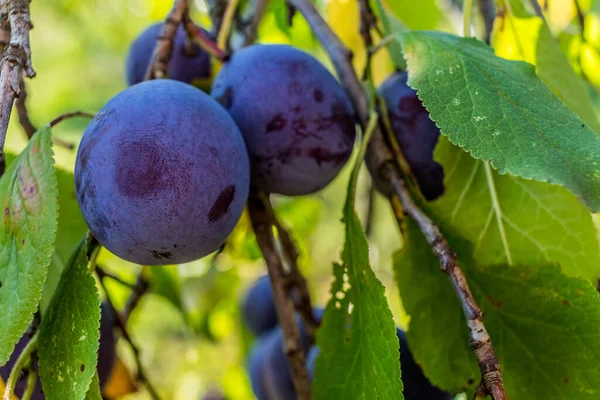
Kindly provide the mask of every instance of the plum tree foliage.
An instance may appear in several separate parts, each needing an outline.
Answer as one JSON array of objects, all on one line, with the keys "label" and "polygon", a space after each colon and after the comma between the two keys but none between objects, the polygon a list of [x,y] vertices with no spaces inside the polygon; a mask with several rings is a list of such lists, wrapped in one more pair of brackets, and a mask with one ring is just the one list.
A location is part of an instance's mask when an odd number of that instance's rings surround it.
[{"label": "plum tree foliage", "polygon": [[[122,9],[122,30],[97,30],[130,34],[123,59],[125,80],[119,90],[98,91],[98,105],[86,128],[75,127],[81,139],[75,153],[53,134],[57,123],[84,112],[65,113],[34,133],[20,79],[31,76],[30,21],[48,23],[26,0],[7,0],[0,16],[5,41],[0,68],[0,166],[0,390],[3,400],[117,400],[142,389],[153,400],[183,397],[236,400],[391,399],[591,400],[600,398],[600,173],[599,109],[600,27],[596,2],[545,1],[542,8],[527,0],[488,1],[462,1],[440,5],[438,1],[292,0],[207,2],[208,10],[198,9],[197,2],[174,0],[171,12],[154,23],[134,3]],[[18,155],[4,144],[13,102],[29,141]],[[96,64],[104,55],[84,41]],[[462,12],[463,33],[456,32],[454,21]]]}]

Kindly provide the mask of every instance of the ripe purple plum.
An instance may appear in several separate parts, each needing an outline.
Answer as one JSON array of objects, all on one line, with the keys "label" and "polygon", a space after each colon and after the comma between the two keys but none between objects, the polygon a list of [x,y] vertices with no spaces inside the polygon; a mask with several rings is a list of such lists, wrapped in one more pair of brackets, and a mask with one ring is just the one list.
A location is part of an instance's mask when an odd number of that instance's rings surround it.
[{"label": "ripe purple plum", "polygon": [[161,79],[136,84],[113,97],[94,118],[84,133],[77,155],[75,170],[75,182],[77,198],[85,220],[97,240],[110,251],[123,259],[139,264],[152,265],[183,263],[201,258],[218,249],[225,241],[241,216],[248,195],[250,174],[248,157],[242,136],[230,116],[208,95],[190,85],[171,80]]},{"label": "ripe purple plum", "polygon": [[386,102],[392,129],[422,193],[427,200],[434,200],[443,194],[444,190],[443,181],[444,177],[443,168],[433,160],[433,153],[441,131],[430,118],[429,114],[418,97],[416,92],[407,83],[408,76],[406,72],[397,72],[386,79],[379,88],[379,92]]},{"label": "ripe purple plum", "polygon": [[211,95],[227,109],[240,128],[246,142],[253,171],[252,178],[255,184],[268,192],[289,195],[306,195],[320,190],[332,181],[349,159],[354,145],[356,132],[354,110],[342,87],[331,73],[311,55],[287,45],[253,45],[236,52],[228,63],[224,65],[213,83]]},{"label": "ripe purple plum", "polygon": [[[186,83],[193,84],[207,80],[211,75],[211,65],[209,55],[197,45],[193,44],[186,46],[186,35],[182,26],[179,26],[174,40],[171,58],[168,65],[168,78]],[[144,80],[158,38],[162,31],[163,23],[157,23],[149,27],[138,36],[131,45],[126,62],[126,78],[129,86],[136,84]]]}]

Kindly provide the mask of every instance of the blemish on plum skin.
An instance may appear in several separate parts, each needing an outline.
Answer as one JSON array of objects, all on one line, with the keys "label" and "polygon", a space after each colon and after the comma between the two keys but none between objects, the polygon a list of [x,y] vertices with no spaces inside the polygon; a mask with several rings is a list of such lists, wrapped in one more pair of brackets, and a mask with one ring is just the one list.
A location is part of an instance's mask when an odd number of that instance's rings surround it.
[{"label": "blemish on plum skin", "polygon": [[162,252],[155,250],[148,250],[153,256],[154,258],[159,259],[169,259],[172,255],[172,253],[170,252]]},{"label": "blemish on plum skin", "polygon": [[149,140],[122,143],[119,148],[116,163],[115,178],[118,189],[125,197],[145,197],[165,189],[169,184],[169,179],[166,179],[169,174],[167,162],[164,161],[162,149],[156,144]]},{"label": "blemish on plum skin", "polygon": [[278,113],[266,124],[265,129],[266,133],[269,133],[274,131],[278,131],[282,130],[285,126],[287,122],[283,117],[282,113]]},{"label": "blemish on plum skin", "polygon": [[213,223],[221,219],[227,212],[234,198],[236,190],[234,185],[230,185],[222,190],[217,199],[212,206],[208,214],[207,222]]},{"label": "blemish on plum skin", "polygon": [[321,103],[323,101],[324,97],[323,93],[320,89],[316,88],[313,92],[313,98],[317,103]]}]

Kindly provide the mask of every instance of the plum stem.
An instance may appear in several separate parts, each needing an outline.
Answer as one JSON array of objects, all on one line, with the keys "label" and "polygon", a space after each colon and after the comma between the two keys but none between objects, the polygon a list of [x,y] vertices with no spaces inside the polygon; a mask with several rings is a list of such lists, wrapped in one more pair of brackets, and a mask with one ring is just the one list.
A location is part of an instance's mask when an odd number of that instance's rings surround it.
[{"label": "plum stem", "polygon": [[20,80],[23,74],[29,78],[35,77],[35,72],[32,66],[29,33],[32,26],[30,19],[30,0],[1,0],[0,5],[0,41],[6,44],[3,48],[2,59],[0,63],[0,177],[4,172],[5,166],[4,145],[12,108],[15,100],[20,95]]},{"label": "plum stem", "polygon": [[160,400],[158,393],[149,380],[144,367],[141,361],[139,348],[137,346],[133,341],[127,329],[127,321],[123,314],[116,310],[103,280],[99,273],[99,282],[105,294],[106,300],[115,318],[115,322],[121,333],[123,338],[129,345],[132,351],[136,365],[138,379],[143,382],[150,396],[154,400]]},{"label": "plum stem", "polygon": [[[402,220],[402,212],[415,220],[440,263],[441,270],[447,275],[459,299],[469,327],[470,345],[476,356],[482,376],[482,384],[492,396],[494,400],[506,400],[507,398],[498,361],[490,338],[483,323],[483,312],[476,303],[470,290],[467,280],[458,263],[457,257],[435,223],[418,206],[407,187],[394,155],[380,129],[376,126],[367,151],[367,162],[372,176],[389,198],[401,228]],[[351,61],[351,54],[311,3],[307,0],[286,0],[305,17],[313,32],[329,55],[340,81],[353,103],[360,123],[363,129],[368,125],[370,102],[353,68]]]},{"label": "plum stem", "polygon": [[[39,335],[39,331],[37,331],[27,344],[17,359],[6,382],[3,400],[13,400],[14,390],[20,374],[23,369],[31,362],[31,356],[37,349]],[[29,386],[29,380],[28,382],[28,388]]]},{"label": "plum stem", "polygon": [[[268,269],[279,321],[283,332],[285,353],[289,361],[294,386],[299,400],[311,400],[311,389],[309,377],[306,366],[305,353],[301,341],[299,328],[294,315],[295,305],[291,290],[295,287],[299,291],[303,306],[300,311],[303,318],[308,314],[310,315],[307,326],[308,330],[314,332],[315,323],[309,298],[302,296],[303,291],[307,295],[306,284],[296,264],[297,250],[285,249],[289,246],[294,246],[287,233],[275,219],[269,200],[266,194],[253,187],[250,192],[248,203],[248,211],[257,242],[261,250]],[[282,259],[276,248],[273,232],[273,225],[277,228],[284,248],[284,252],[289,253],[287,256],[292,272],[286,273]],[[308,308],[308,313],[304,310]]]},{"label": "plum stem", "polygon": [[217,46],[221,49],[226,49],[228,45],[229,40],[232,28],[234,17],[238,6],[239,0],[229,0],[224,14],[222,23],[220,27],[217,39]]}]

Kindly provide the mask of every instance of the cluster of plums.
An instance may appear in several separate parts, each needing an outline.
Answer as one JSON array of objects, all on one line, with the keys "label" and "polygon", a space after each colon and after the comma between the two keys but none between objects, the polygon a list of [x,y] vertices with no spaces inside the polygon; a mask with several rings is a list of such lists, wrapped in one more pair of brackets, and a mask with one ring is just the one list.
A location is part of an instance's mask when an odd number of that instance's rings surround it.
[{"label": "cluster of plums", "polygon": [[[290,369],[284,350],[283,334],[278,322],[269,276],[263,276],[256,281],[248,291],[242,305],[243,317],[247,327],[258,338],[251,352],[248,367],[253,390],[258,400],[294,400],[296,397]],[[409,400],[451,400],[453,396],[438,389],[429,382],[412,356],[406,339],[405,332],[397,328],[397,334],[400,345],[400,358],[404,388],[404,399]],[[315,363],[319,353],[319,349],[316,345],[308,349],[308,338],[304,328],[300,322],[300,332],[310,379],[314,378]],[[315,318],[319,321],[323,318],[323,309],[317,307],[314,311]]]},{"label": "cluster of plums", "polygon": [[[238,221],[247,200],[250,182],[265,192],[294,196],[314,193],[329,184],[347,162],[353,150],[356,133],[354,108],[336,78],[311,55],[287,45],[252,45],[236,52],[217,74],[209,96],[191,84],[211,76],[210,58],[198,46],[188,44],[182,27],[177,33],[166,79],[142,82],[162,24],[156,24],[147,29],[132,44],[126,64],[129,87],[108,101],[86,129],[77,154],[75,180],[78,202],[91,232],[108,250],[129,261],[147,265],[183,263],[198,259],[218,249],[225,241]],[[414,92],[406,83],[406,73],[396,73],[381,86],[381,93],[387,102],[394,131],[425,197],[432,200],[443,192],[443,172],[432,156],[439,132]]]},{"label": "cluster of plums", "polygon": [[[101,389],[105,387],[109,380],[112,374],[116,356],[116,337],[114,333],[114,316],[108,303],[102,303],[101,308],[100,331],[100,341],[99,345],[97,371]],[[19,356],[31,339],[26,333],[21,338],[17,344],[9,360],[4,366],[0,367],[0,376],[4,382],[6,382]],[[31,396],[31,400],[44,400],[45,397],[40,379],[38,374],[34,390]],[[27,387],[27,379],[23,378],[18,380],[14,393],[20,399]],[[34,369],[37,371],[38,366],[37,357],[34,357]]]}]

